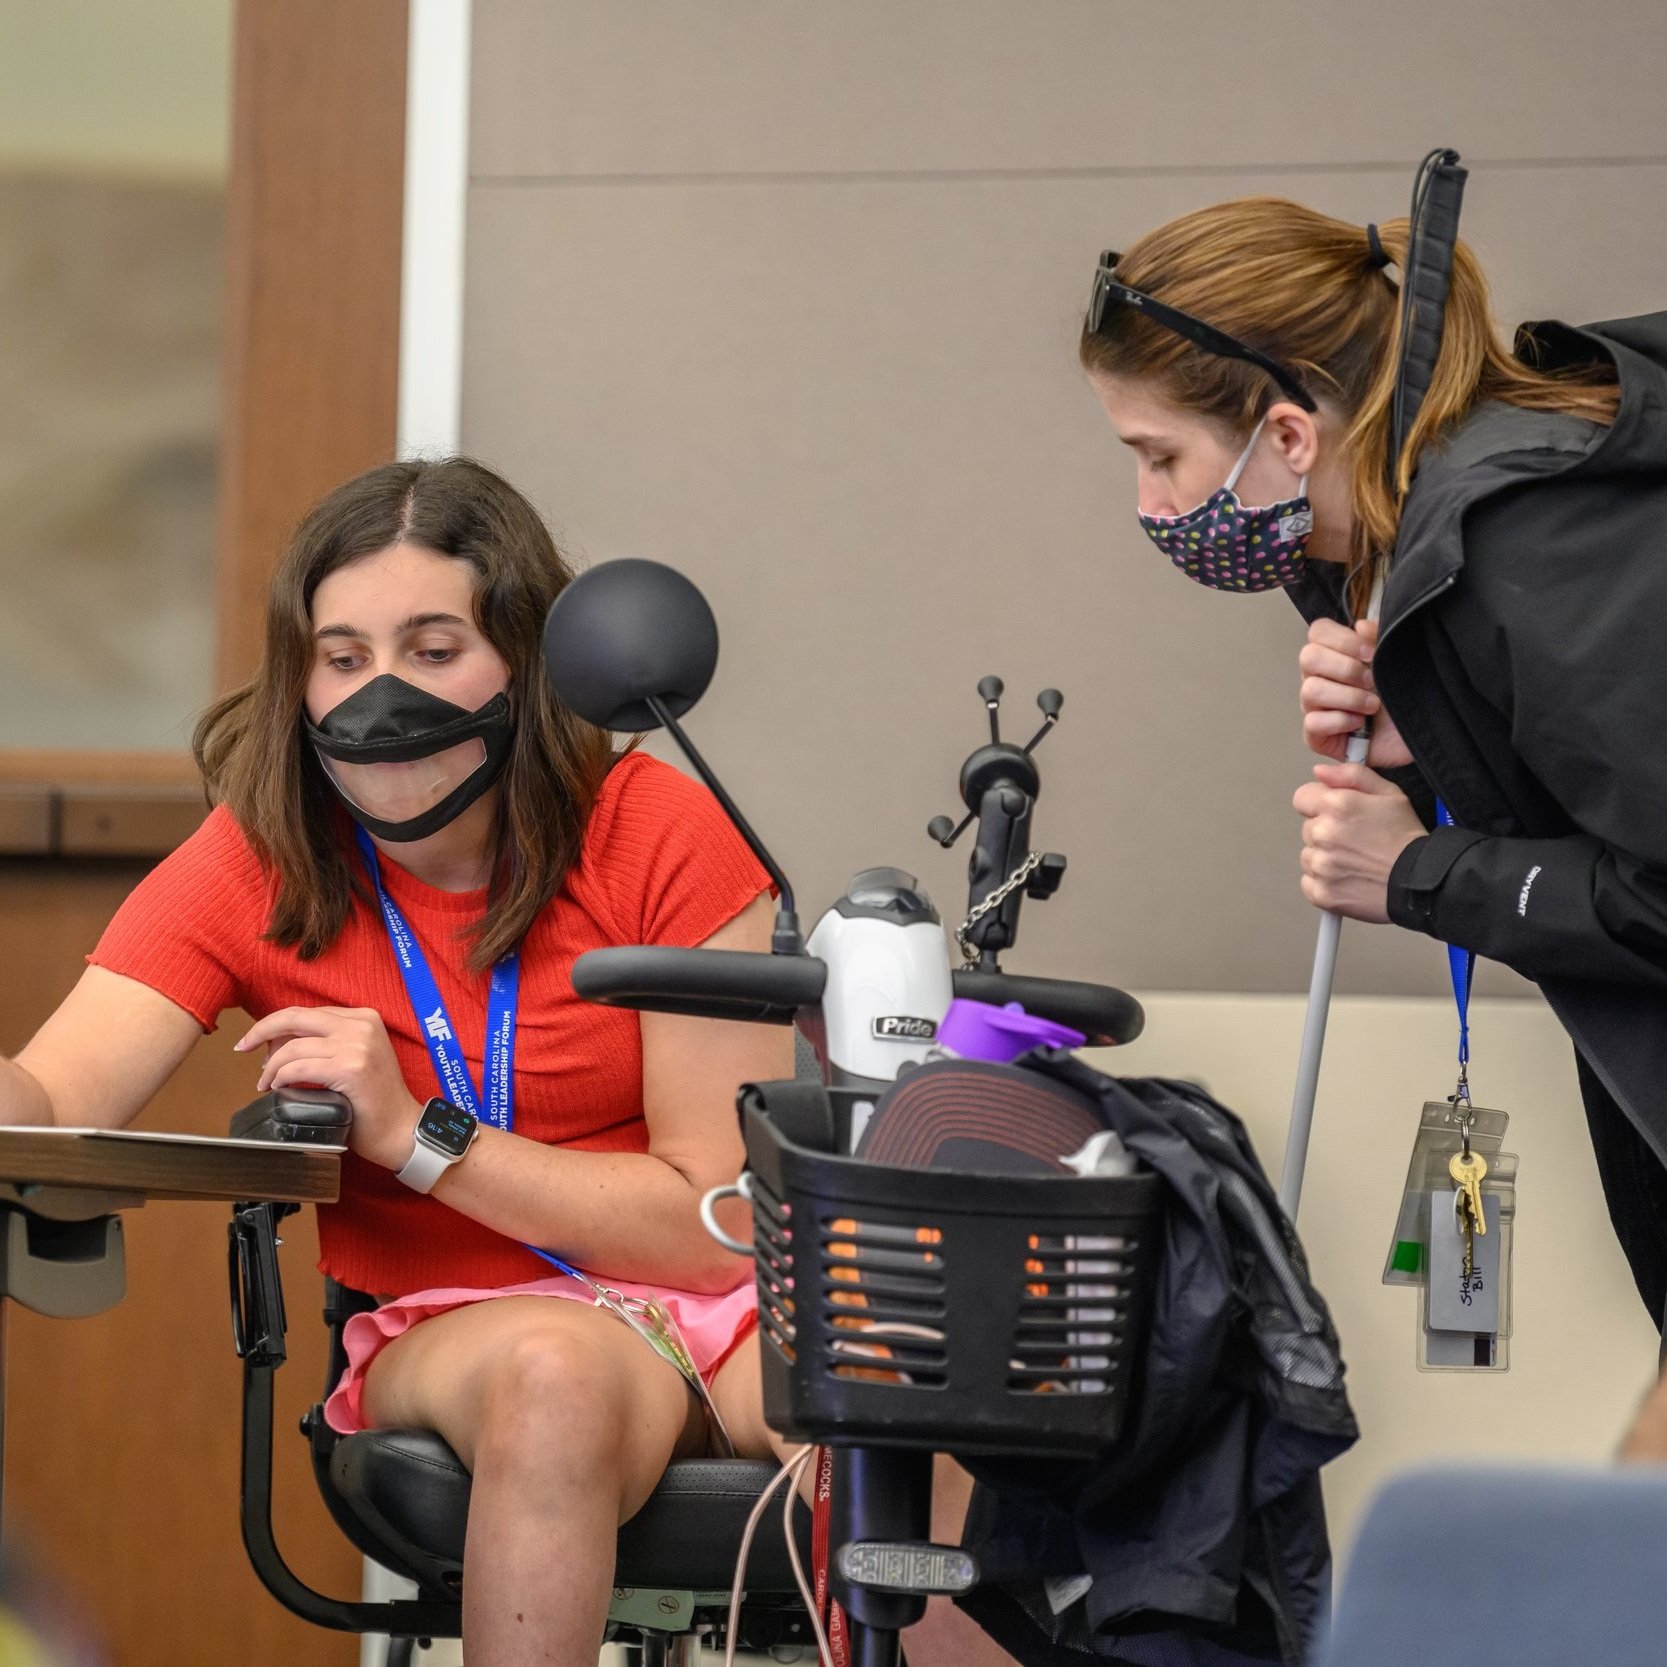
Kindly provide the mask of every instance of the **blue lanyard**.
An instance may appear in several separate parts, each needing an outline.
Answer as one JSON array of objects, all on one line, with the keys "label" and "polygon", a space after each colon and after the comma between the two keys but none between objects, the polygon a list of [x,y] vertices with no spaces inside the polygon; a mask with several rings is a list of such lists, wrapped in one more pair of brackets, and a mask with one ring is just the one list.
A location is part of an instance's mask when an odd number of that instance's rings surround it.
[{"label": "blue lanyard", "polygon": [[[1468,1101],[1468,1066],[1469,1060],[1468,1007],[1475,954],[1453,945],[1447,945],[1451,977],[1459,1018],[1459,1040],[1460,1092]],[[1456,825],[1447,805],[1438,798],[1435,804],[1440,825],[1450,827]]]},{"label": "blue lanyard", "polygon": [[[414,1012],[422,1028],[435,1071],[446,1098],[473,1116],[482,1117],[478,1095],[430,967],[406,921],[383,887],[375,846],[362,827],[355,834],[378,897],[387,931]],[[513,1127],[513,1068],[519,980],[519,952],[513,952],[494,964],[489,983],[487,1035],[483,1067],[486,1092],[484,1120],[506,1133]],[[529,1244],[523,1247],[581,1284],[591,1285],[584,1275],[553,1253]]]},{"label": "blue lanyard", "polygon": [[586,1275],[553,1253],[530,1244],[522,1246],[570,1278],[583,1285],[593,1285]]},{"label": "blue lanyard", "polygon": [[445,1099],[505,1132],[513,1127],[513,1070],[519,975],[519,952],[510,953],[495,964],[490,975],[485,1053],[483,1062],[485,1097],[484,1110],[431,969],[407,923],[383,887],[374,843],[361,827],[355,833],[378,898],[386,927],[413,1011],[420,1024]]}]

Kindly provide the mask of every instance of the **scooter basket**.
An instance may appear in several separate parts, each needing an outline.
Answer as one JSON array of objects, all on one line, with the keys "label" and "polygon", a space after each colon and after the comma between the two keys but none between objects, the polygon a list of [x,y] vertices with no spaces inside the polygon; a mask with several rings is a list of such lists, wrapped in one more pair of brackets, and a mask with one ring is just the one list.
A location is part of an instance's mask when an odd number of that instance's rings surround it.
[{"label": "scooter basket", "polygon": [[1104,1450],[1119,1434],[1146,1322],[1161,1234],[1162,1182],[1149,1172],[1126,1177],[1010,1176],[884,1166],[796,1145],[772,1122],[768,1083],[745,1091],[741,1111],[751,1177],[766,1421],[796,1441],[1078,1458]]}]

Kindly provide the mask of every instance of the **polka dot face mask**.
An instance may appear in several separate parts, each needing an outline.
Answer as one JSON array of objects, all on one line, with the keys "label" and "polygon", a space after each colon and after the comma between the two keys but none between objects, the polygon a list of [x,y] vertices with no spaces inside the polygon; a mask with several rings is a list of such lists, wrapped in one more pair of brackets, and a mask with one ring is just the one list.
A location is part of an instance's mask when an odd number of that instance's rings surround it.
[{"label": "polka dot face mask", "polygon": [[1153,541],[1188,578],[1215,590],[1249,593],[1291,585],[1303,575],[1306,543],[1312,531],[1312,509],[1307,494],[1308,476],[1303,474],[1295,497],[1271,505],[1247,508],[1234,490],[1262,431],[1266,418],[1257,426],[1223,486],[1193,510],[1172,518],[1141,513],[1138,520]]}]

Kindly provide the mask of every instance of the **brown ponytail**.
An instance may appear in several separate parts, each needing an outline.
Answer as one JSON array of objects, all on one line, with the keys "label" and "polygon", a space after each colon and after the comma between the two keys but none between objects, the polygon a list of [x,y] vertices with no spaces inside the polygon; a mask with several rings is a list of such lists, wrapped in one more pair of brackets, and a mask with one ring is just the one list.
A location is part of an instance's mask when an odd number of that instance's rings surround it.
[{"label": "brown ponytail", "polygon": [[[1439,357],[1427,394],[1392,473],[1387,464],[1400,333],[1400,291],[1382,269],[1366,230],[1284,199],[1258,196],[1220,204],[1179,218],[1146,235],[1118,260],[1118,277],[1262,350],[1296,372],[1314,394],[1342,411],[1355,528],[1350,567],[1351,596],[1359,600],[1372,557],[1393,547],[1403,500],[1420,455],[1485,399],[1610,423],[1619,401],[1614,371],[1602,363],[1555,375],[1535,370],[1510,354],[1493,327],[1482,269],[1465,243],[1457,244]],[[1212,356],[1129,307],[1108,310],[1100,333],[1083,332],[1079,358],[1090,375],[1127,377],[1154,383],[1162,396],[1242,439],[1281,392],[1266,373],[1243,361]],[[1398,271],[1406,253],[1409,225],[1404,218],[1379,224],[1379,243]]]}]

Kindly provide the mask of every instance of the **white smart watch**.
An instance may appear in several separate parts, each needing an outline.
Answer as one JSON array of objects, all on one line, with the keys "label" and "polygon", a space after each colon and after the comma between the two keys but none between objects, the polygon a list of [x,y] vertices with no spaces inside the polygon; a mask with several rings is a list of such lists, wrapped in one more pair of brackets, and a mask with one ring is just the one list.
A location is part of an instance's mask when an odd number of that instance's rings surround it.
[{"label": "white smart watch", "polygon": [[432,1098],[425,1105],[417,1123],[411,1156],[397,1174],[398,1180],[420,1193],[428,1194],[448,1168],[462,1160],[478,1133],[478,1120],[473,1114],[441,1098]]}]

